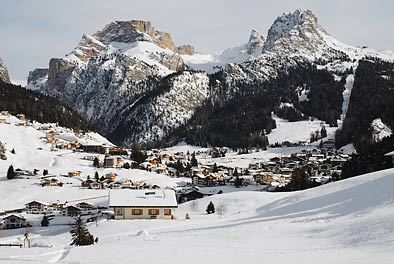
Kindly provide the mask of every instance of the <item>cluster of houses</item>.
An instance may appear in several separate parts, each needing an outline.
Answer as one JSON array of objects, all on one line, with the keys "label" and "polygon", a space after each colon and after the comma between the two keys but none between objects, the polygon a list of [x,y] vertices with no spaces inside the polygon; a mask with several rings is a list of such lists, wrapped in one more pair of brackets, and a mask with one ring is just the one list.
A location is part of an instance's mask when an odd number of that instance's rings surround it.
[{"label": "cluster of houses", "polygon": [[291,181],[294,170],[301,167],[307,167],[310,174],[310,180],[321,183],[325,183],[334,178],[336,180],[340,179],[343,165],[350,157],[345,154],[341,154],[316,148],[317,149],[305,150],[301,152],[290,155],[272,158],[267,162],[257,162],[249,165],[248,173],[256,183],[269,184],[273,186],[282,186]]},{"label": "cluster of houses", "polygon": [[137,182],[130,179],[121,179],[117,180],[118,175],[116,173],[110,172],[101,177],[97,179],[87,179],[81,182],[81,187],[91,189],[108,189],[106,188],[113,189],[130,189],[134,190],[153,189],[157,189],[161,188],[157,185],[151,185],[141,181],[142,182]]},{"label": "cluster of houses", "polygon": [[[14,124],[16,125],[14,126],[32,126],[33,124],[28,120],[24,114],[17,114],[16,117],[20,120]],[[11,115],[12,114],[8,111],[1,111],[0,114],[0,124],[11,124],[7,121],[7,117],[10,117]]]},{"label": "cluster of houses", "polygon": [[32,225],[26,218],[27,215],[35,215],[39,214],[46,215],[63,216],[74,217],[80,215],[90,215],[96,213],[100,209],[106,209],[104,208],[100,208],[92,204],[85,201],[80,202],[75,204],[69,204],[67,201],[63,203],[48,203],[40,201],[34,200],[25,204],[24,208],[8,211],[0,213],[0,216],[4,216],[0,221],[0,229],[8,229],[28,227]]},{"label": "cluster of houses", "polygon": [[[109,193],[109,207],[113,212],[112,218],[116,220],[131,219],[174,219],[174,211],[178,205],[177,199],[174,190],[169,189],[147,190],[111,190]],[[0,218],[0,229],[5,229],[22,228],[32,226],[27,217],[29,215],[49,215],[55,217],[93,216],[87,220],[97,218],[99,211],[109,209],[106,207],[99,207],[85,201],[70,205],[67,201],[63,203],[50,203],[34,200],[25,204],[24,208],[1,213],[0,214],[4,218]]]}]

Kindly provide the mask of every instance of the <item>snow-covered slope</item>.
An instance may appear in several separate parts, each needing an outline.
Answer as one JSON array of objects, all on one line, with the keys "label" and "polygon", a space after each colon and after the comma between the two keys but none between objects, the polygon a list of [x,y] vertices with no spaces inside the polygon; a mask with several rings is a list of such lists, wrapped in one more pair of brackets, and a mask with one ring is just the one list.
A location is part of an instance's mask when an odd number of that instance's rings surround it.
[{"label": "snow-covered slope", "polygon": [[[92,132],[78,134],[67,128],[59,127],[54,124],[41,124],[34,121],[33,126],[17,126],[21,121],[13,116],[0,116],[1,119],[5,119],[7,123],[0,125],[0,141],[6,148],[6,160],[0,160],[0,192],[5,195],[0,202],[0,212],[11,209],[23,208],[25,203],[35,199],[48,202],[65,201],[101,197],[96,202],[106,205],[108,201],[100,196],[108,196],[108,190],[89,190],[80,188],[81,181],[86,179],[88,175],[93,178],[96,171],[101,175],[115,171],[118,176],[117,180],[130,179],[135,183],[142,182],[149,184],[156,184],[164,188],[177,186],[177,182],[190,180],[182,178],[171,178],[167,176],[140,170],[133,170],[109,168],[96,168],[92,166],[92,161],[84,158],[93,154],[65,149],[53,149],[52,144],[48,143],[49,132],[54,132],[56,139],[63,143],[77,142],[88,145],[103,145],[112,146],[113,144],[99,134]],[[10,165],[13,165],[15,171],[18,168],[31,171],[35,169],[39,171],[37,176],[28,176],[22,179],[7,180],[6,174]],[[44,169],[48,169],[48,173],[64,183],[63,187],[41,187],[40,180]],[[81,177],[64,177],[59,175],[65,175],[73,171],[81,171]],[[105,155],[96,154],[102,161]],[[15,150],[15,155],[10,151]]]},{"label": "snow-covered slope", "polygon": [[209,79],[207,73],[200,73],[184,71],[167,78],[163,81],[156,96],[147,96],[138,98],[136,104],[130,106],[122,111],[121,115],[126,117],[114,130],[111,135],[112,138],[123,138],[122,144],[127,145],[131,145],[135,142],[151,142],[159,140],[170,134],[175,129],[185,124],[191,118],[194,113],[196,108],[201,105],[208,96],[209,86]]},{"label": "snow-covered slope", "polygon": [[212,55],[210,54],[201,54],[199,53],[191,55],[181,55],[186,65],[192,69],[205,71],[209,73],[213,73],[218,71],[223,68],[226,64],[233,63],[242,63],[250,59],[258,57],[262,54],[263,44],[264,46],[265,37],[259,34],[256,30],[252,30],[251,34],[247,43],[241,45],[236,47],[226,49],[218,53]]},{"label": "snow-covered slope", "polygon": [[372,139],[374,142],[378,142],[382,140],[383,138],[391,136],[393,134],[391,128],[384,124],[380,118],[376,118],[378,119],[374,119],[371,124],[372,135]]},{"label": "snow-covered slope", "polygon": [[[160,220],[111,220],[88,224],[88,228],[93,235],[99,237],[99,243],[92,246],[80,247],[69,247],[70,237],[67,228],[30,228],[33,247],[29,249],[2,248],[1,260],[14,263],[73,262],[85,261],[91,263],[121,263],[130,256],[130,247],[133,251],[133,261],[140,262],[146,261],[148,254],[150,260],[162,263],[175,263],[187,261],[192,264],[204,262],[227,263],[256,263],[263,259],[268,262],[286,263],[295,259],[304,263],[391,263],[394,255],[392,251],[394,237],[393,228],[394,206],[393,202],[394,170],[390,169],[329,184],[313,189],[290,193],[240,192],[218,195],[182,204],[176,211],[176,219],[172,221]],[[0,239],[1,243],[11,243],[22,239],[24,230],[5,231]],[[220,214],[207,215],[204,211],[209,201],[213,202]],[[186,213],[190,216],[191,220],[183,220]],[[106,252],[116,252],[115,256]],[[18,194],[26,197],[28,194]]]}]

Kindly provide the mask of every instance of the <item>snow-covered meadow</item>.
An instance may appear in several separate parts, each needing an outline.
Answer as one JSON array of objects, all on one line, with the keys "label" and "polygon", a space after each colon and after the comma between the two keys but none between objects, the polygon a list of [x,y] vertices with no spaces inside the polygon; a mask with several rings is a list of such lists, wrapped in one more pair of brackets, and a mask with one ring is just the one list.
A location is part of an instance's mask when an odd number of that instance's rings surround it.
[{"label": "snow-covered meadow", "polygon": [[[250,263],[271,262],[284,263],[295,260],[307,263],[392,263],[394,240],[394,191],[394,168],[321,186],[317,188],[291,193],[272,193],[252,191],[246,188],[181,204],[174,212],[175,220],[101,220],[96,223],[88,223],[88,230],[100,240],[96,245],[81,247],[70,247],[69,226],[58,226],[40,227],[36,225],[28,229],[31,235],[32,248],[16,248],[0,247],[0,263],[121,263],[132,262],[139,263],[147,261],[166,263]],[[108,190],[90,190],[80,188],[81,179],[85,179],[87,175],[93,176],[96,170],[102,175],[112,171],[118,174],[119,179],[130,179],[166,187],[173,187],[191,180],[186,178],[174,178],[164,175],[137,170],[93,168],[92,161],[83,159],[87,153],[66,150],[50,151],[50,146],[46,141],[46,131],[34,127],[14,126],[19,120],[13,117],[7,117],[8,124],[0,124],[0,141],[5,142],[7,160],[0,160],[0,192],[4,194],[0,202],[0,210],[20,208],[26,203],[36,199],[47,202],[86,200],[98,205],[108,206]],[[50,174],[65,174],[69,171],[80,170],[83,176],[72,178],[57,176],[64,183],[63,187],[41,187],[37,176],[21,179],[7,180],[5,175],[10,164],[23,169],[48,169]],[[226,157],[214,159],[218,164],[230,166],[245,167],[251,162],[300,151],[308,146],[289,148],[276,148],[240,155],[235,152],[228,153]],[[25,229],[0,230],[0,243],[22,243]],[[162,152],[203,152],[207,149],[181,144]],[[97,134],[89,134],[81,139],[88,143],[111,144]],[[296,124],[283,121],[272,135],[293,131]],[[63,130],[62,140],[76,140],[75,135],[71,131]],[[205,209],[211,200],[218,211],[212,215],[207,215]],[[196,157],[204,164],[212,164],[213,160],[205,153]],[[320,127],[320,121],[309,123],[311,131]],[[185,219],[186,214],[190,215],[190,220]],[[11,149],[15,149],[15,154],[10,153]]]}]

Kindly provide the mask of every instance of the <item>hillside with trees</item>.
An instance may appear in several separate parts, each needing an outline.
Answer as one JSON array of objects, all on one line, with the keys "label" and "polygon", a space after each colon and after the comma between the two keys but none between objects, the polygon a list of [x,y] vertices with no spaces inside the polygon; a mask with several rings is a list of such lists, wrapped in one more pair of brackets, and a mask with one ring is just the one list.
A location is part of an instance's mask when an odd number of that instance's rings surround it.
[{"label": "hillside with trees", "polygon": [[338,148],[350,143],[354,144],[358,152],[369,152],[373,142],[372,137],[371,124],[374,119],[380,118],[384,124],[388,125],[390,128],[394,128],[394,63],[385,62],[375,58],[369,58],[359,62],[356,72],[354,84],[350,100],[348,112],[342,128],[336,135],[336,143]]},{"label": "hillside with trees", "polygon": [[0,81],[0,90],[1,96],[0,105],[0,109],[8,111],[14,115],[22,113],[30,120],[35,120],[42,123],[50,122],[53,123],[57,123],[61,126],[75,129],[76,130],[94,130],[94,127],[86,122],[83,118],[69,107],[59,101],[58,100],[40,93],[25,89],[20,86],[18,86]]}]

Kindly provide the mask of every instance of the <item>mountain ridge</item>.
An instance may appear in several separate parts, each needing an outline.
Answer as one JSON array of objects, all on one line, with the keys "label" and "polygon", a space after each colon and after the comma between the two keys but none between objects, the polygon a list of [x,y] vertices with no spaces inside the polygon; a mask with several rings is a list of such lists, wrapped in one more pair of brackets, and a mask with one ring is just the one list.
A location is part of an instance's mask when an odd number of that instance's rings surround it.
[{"label": "mountain ridge", "polygon": [[[276,19],[269,30],[266,38],[253,29],[247,43],[236,48],[226,50],[216,57],[199,54],[195,54],[192,46],[176,47],[168,33],[157,31],[150,22],[133,20],[112,22],[91,36],[84,34],[78,46],[64,58],[50,60],[47,78],[45,69],[34,70],[29,75],[28,89],[38,90],[66,102],[99,128],[106,135],[123,135],[122,138],[110,138],[117,142],[131,144],[131,138],[141,143],[163,140],[179,127],[186,126],[193,116],[198,116],[200,113],[185,114],[180,110],[184,100],[189,99],[178,97],[159,109],[164,109],[174,106],[178,111],[157,123],[157,109],[148,102],[155,102],[169,90],[177,91],[176,86],[168,87],[169,82],[163,79],[179,78],[183,75],[183,81],[192,80],[197,83],[191,85],[193,93],[188,96],[191,102],[203,92],[207,95],[198,104],[192,103],[192,111],[201,111],[202,106],[210,108],[225,107],[233,99],[246,94],[258,96],[271,96],[264,92],[267,83],[271,82],[280,92],[272,91],[272,96],[279,98],[277,102],[264,111],[266,115],[281,103],[292,103],[296,105],[296,110],[315,116],[321,116],[332,125],[336,125],[335,119],[340,119],[337,109],[342,108],[342,101],[338,99],[330,102],[329,96],[332,92],[328,87],[318,91],[312,87],[313,100],[307,97],[312,88],[305,89],[308,81],[295,80],[305,73],[302,67],[312,73],[314,66],[319,71],[326,71],[332,74],[332,79],[345,78],[350,70],[357,67],[359,60],[369,56],[376,56],[386,60],[394,59],[394,53],[380,53],[369,49],[352,47],[335,40],[319,25],[317,17],[310,11],[297,10],[292,13],[285,13]],[[145,120],[146,130],[142,131],[138,128],[130,129],[134,120]],[[296,78],[292,85],[284,80],[289,71],[297,68],[301,69],[291,78]],[[205,78],[199,72],[202,68],[209,74],[209,87],[197,85]],[[266,128],[259,125],[251,129],[261,135]],[[306,109],[319,105],[322,115]],[[188,116],[180,122],[175,121],[178,116]],[[306,101],[302,102],[299,96],[302,92],[306,97]],[[128,134],[118,132],[122,127]],[[178,77],[171,77],[173,73],[179,73]],[[147,100],[139,100],[148,96],[152,96]],[[313,79],[312,83],[319,82]],[[335,88],[335,93],[340,92]],[[318,97],[323,96],[323,100]]]}]

